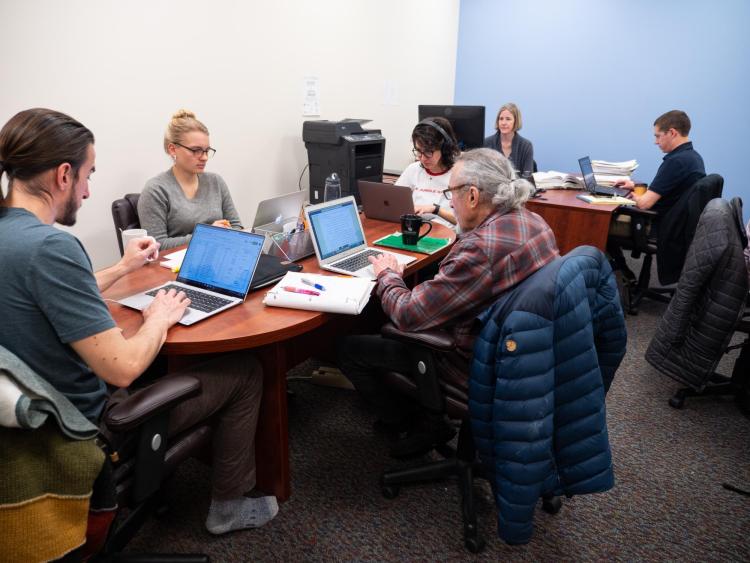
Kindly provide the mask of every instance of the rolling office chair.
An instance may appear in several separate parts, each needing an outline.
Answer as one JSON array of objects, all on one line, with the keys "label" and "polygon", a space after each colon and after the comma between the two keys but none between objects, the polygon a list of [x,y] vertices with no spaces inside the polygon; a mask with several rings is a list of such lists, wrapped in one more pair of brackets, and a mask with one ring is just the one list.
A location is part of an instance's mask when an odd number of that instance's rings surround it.
[{"label": "rolling office chair", "polygon": [[141,228],[137,208],[140,194],[135,193],[125,194],[123,198],[113,201],[111,208],[119,249],[122,257],[124,251],[121,231],[129,229]]},{"label": "rolling office chair", "polygon": [[709,202],[701,216],[677,286],[675,295],[659,323],[646,352],[646,360],[660,372],[688,386],[677,391],[668,403],[675,408],[682,408],[688,396],[735,394],[735,389],[730,378],[715,371],[720,360],[725,353],[745,345],[729,346],[735,331],[750,333],[750,321],[747,314],[748,292],[748,277],[743,251],[747,244],[742,217],[742,201],[736,197],[730,203],[718,198]]},{"label": "rolling office chair", "polygon": [[[484,325],[474,349],[470,380],[466,379],[467,361],[460,362],[452,336],[442,331],[407,333],[387,323],[381,330],[383,337],[395,339],[410,345],[411,373],[386,372],[382,377],[388,386],[415,399],[427,412],[442,413],[462,421],[456,450],[443,445],[435,448],[445,458],[415,467],[387,471],[380,477],[383,495],[393,499],[404,484],[457,476],[461,497],[465,548],[474,553],[481,551],[486,543],[478,531],[472,484],[474,475],[491,479],[498,511],[498,534],[509,543],[523,543],[531,537],[534,506],[541,496],[543,510],[553,514],[560,510],[561,500],[553,494],[584,494],[604,491],[612,486],[611,460],[607,438],[604,395],[625,352],[624,320],[611,270],[603,254],[593,247],[581,247],[550,263],[504,295],[480,319]],[[565,428],[574,427],[589,438],[585,446]],[[516,341],[493,343],[491,336],[502,332]],[[505,406],[496,404],[489,396],[502,396]],[[558,415],[570,424],[554,426]],[[575,419],[592,425],[584,431]],[[507,371],[497,369],[506,362],[513,368]],[[507,420],[497,413],[507,408]],[[542,404],[535,402],[537,397],[547,397]],[[533,462],[548,458],[549,464]],[[476,452],[483,452],[481,465]],[[577,338],[568,338],[573,330]],[[587,358],[579,362],[572,357]],[[571,370],[571,366],[588,366]]]},{"label": "rolling office chair", "polygon": [[657,235],[650,233],[651,224],[659,217],[658,213],[633,207],[623,207],[617,210],[617,214],[626,215],[631,218],[629,237],[611,236],[608,243],[612,243],[625,250],[630,250],[632,257],[638,259],[643,255],[643,262],[636,284],[626,284],[628,313],[637,314],[639,304],[644,297],[668,304],[674,294],[675,288],[658,288],[650,287],[651,270],[654,256],[656,256],[658,277],[661,285],[671,285],[677,282],[700,216],[707,203],[712,199],[721,197],[724,180],[719,174],[710,174],[696,181],[690,188],[660,221]]}]

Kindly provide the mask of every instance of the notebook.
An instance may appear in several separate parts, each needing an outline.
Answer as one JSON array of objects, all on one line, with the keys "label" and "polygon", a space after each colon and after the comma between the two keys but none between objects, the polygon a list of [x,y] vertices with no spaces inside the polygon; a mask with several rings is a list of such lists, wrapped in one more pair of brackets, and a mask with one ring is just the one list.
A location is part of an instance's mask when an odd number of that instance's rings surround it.
[{"label": "notebook", "polygon": [[360,180],[358,186],[363,212],[367,218],[399,223],[401,215],[414,213],[413,197],[411,188],[404,186],[398,186],[390,183],[372,182]]},{"label": "notebook", "polygon": [[375,279],[374,271],[368,260],[369,256],[388,253],[394,256],[400,264],[407,264],[415,260],[413,257],[368,247],[354,197],[350,196],[306,207],[305,214],[312,235],[313,245],[319,264],[322,269],[364,278]]},{"label": "notebook", "polygon": [[585,190],[593,194],[614,195],[625,197],[630,193],[630,190],[625,188],[609,187],[597,185],[590,157],[586,156],[578,160],[583,177],[584,185]]},{"label": "notebook", "polygon": [[239,304],[245,300],[259,260],[265,237],[254,233],[202,224],[198,224],[195,228],[176,280],[120,300],[120,304],[139,310],[144,310],[152,301],[158,290],[174,288],[180,291],[184,291],[191,300],[191,304],[179,323],[188,326]]},{"label": "notebook", "polygon": [[252,231],[256,232],[259,230],[278,233],[283,231],[283,225],[288,222],[296,221],[306,200],[306,192],[302,191],[296,191],[290,193],[266,200],[260,201],[253,223]]}]

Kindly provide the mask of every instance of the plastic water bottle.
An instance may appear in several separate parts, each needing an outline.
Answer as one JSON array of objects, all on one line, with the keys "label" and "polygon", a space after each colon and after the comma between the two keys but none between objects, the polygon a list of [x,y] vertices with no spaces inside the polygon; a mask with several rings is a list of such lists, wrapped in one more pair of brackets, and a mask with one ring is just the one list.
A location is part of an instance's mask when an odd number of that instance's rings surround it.
[{"label": "plastic water bottle", "polygon": [[339,176],[334,172],[328,176],[325,181],[324,194],[324,201],[326,202],[337,199],[341,197],[341,186]]}]

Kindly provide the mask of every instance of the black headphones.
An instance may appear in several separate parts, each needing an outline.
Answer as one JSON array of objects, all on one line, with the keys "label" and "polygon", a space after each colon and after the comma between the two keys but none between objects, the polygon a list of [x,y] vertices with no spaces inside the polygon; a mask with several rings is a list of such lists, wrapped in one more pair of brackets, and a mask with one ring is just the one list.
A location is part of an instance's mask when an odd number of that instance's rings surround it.
[{"label": "black headphones", "polygon": [[430,119],[424,119],[418,123],[421,125],[426,125],[432,127],[440,133],[444,140],[449,146],[453,144],[453,140],[451,138],[443,128],[436,123]]}]

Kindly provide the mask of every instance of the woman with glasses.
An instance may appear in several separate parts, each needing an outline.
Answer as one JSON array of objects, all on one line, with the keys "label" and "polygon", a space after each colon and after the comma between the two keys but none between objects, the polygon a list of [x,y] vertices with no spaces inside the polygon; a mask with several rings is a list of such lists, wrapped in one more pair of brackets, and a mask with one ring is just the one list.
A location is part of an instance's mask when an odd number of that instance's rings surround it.
[{"label": "woman with glasses", "polygon": [[243,228],[226,183],[218,174],[204,171],[207,161],[217,151],[209,146],[209,132],[204,124],[195,118],[195,114],[186,110],[179,110],[173,116],[167,127],[164,138],[164,149],[174,163],[171,168],[149,180],[139,198],[138,213],[141,226],[161,244],[161,250],[168,249],[188,243],[196,223],[203,223],[229,228]]},{"label": "woman with glasses", "polygon": [[533,146],[531,142],[516,132],[522,128],[522,121],[520,109],[513,103],[507,103],[499,108],[495,123],[496,133],[486,138],[484,142],[484,147],[494,149],[498,151],[510,160],[519,177],[526,179],[530,178],[533,171]]},{"label": "woman with glasses", "polygon": [[423,120],[415,126],[412,135],[413,151],[416,161],[407,167],[395,183],[396,185],[407,186],[412,189],[415,211],[420,214],[430,215],[435,221],[454,228],[456,221],[454,214],[443,192],[449,185],[452,167],[460,152],[454,131],[449,121],[442,117],[432,117]]}]

